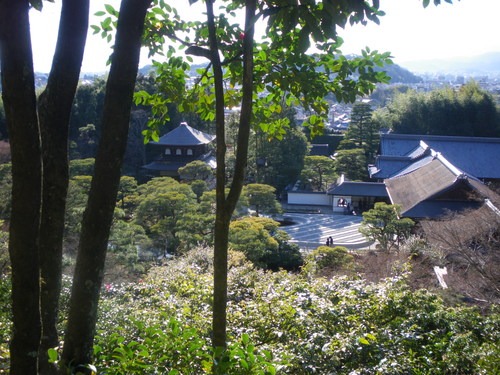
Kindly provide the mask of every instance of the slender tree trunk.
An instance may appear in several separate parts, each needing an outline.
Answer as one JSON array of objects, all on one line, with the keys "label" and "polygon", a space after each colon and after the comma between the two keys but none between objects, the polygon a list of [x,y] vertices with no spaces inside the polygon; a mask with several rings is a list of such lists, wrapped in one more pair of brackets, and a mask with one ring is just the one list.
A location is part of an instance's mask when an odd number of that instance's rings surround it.
[{"label": "slender tree trunk", "polygon": [[12,202],[10,225],[9,251],[12,270],[12,302],[13,324],[12,339],[10,345],[11,374],[29,375],[37,373],[37,356],[41,329],[39,305],[39,265],[38,242],[41,201],[41,164],[39,131],[36,110],[36,103],[29,23],[29,2],[25,0],[14,1],[0,0],[0,46],[3,98],[10,139],[12,162]]},{"label": "slender tree trunk", "polygon": [[213,9],[213,5],[211,1],[206,1],[207,17],[210,45],[210,57],[213,68],[215,85],[216,107],[216,159],[217,163],[216,176],[216,211],[214,245],[214,285],[213,318],[212,324],[213,332],[213,348],[225,348],[226,344],[226,333],[227,277],[227,254],[229,221],[224,209],[225,205],[225,154],[226,156],[224,101],[223,76],[216,34],[216,28]]},{"label": "slender tree trunk", "polygon": [[42,374],[56,373],[56,367],[48,363],[47,349],[58,345],[59,341],[56,326],[58,316],[59,298],[61,288],[62,254],[66,202],[69,174],[68,169],[68,144],[69,122],[72,104],[78,83],[85,45],[88,26],[89,0],[63,0],[57,45],[47,86],[39,100],[39,117],[42,142],[43,172],[43,191],[40,244],[41,298],[42,336],[39,353],[39,369]]},{"label": "slender tree trunk", "polygon": [[121,167],[126,146],[134,86],[137,74],[145,15],[152,0],[123,0],[121,5],[113,57],[107,85],[102,124],[103,128],[95,164],[95,170],[89,194],[89,198],[82,222],[82,228],[70,302],[70,307],[62,357],[62,367],[70,365],[89,364],[92,359],[92,349],[97,317],[97,308],[103,277],[109,234],[116,202],[121,172]]},{"label": "slender tree trunk", "polygon": [[244,66],[243,91],[234,175],[228,197],[225,197],[225,150],[224,96],[221,64],[219,57],[216,37],[212,3],[207,0],[207,16],[209,28],[211,57],[214,70],[216,99],[216,126],[217,146],[216,157],[217,161],[216,182],[216,192],[217,200],[214,245],[214,286],[213,319],[212,325],[213,331],[213,348],[226,348],[227,316],[226,312],[227,304],[227,272],[229,225],[231,217],[242,190],[247,162],[249,137],[252,112],[253,78],[253,48],[254,30],[253,26],[256,9],[256,0],[246,0],[245,35],[243,41],[243,62]]}]

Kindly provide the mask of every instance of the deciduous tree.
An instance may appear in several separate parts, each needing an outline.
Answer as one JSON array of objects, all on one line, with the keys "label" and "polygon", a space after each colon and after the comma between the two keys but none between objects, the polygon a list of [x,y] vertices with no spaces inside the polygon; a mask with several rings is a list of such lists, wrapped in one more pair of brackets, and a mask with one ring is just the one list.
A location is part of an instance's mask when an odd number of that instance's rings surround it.
[{"label": "deciduous tree", "polygon": [[[12,207],[10,221],[9,251],[12,264],[13,335],[11,343],[11,374],[35,374],[39,370],[47,374],[56,370],[47,361],[47,349],[58,345],[59,341],[55,325],[57,317],[61,274],[61,255],[65,205],[68,182],[68,134],[71,106],[79,77],[88,25],[88,0],[63,1],[57,45],[46,90],[36,102],[28,13],[31,5],[41,10],[42,0],[24,0],[14,2],[0,1],[0,39],[2,90],[12,154]],[[104,261],[119,180],[121,162],[127,131],[129,112],[137,70],[144,17],[150,1],[135,1],[123,0],[122,9],[107,88],[107,97],[104,110],[102,139],[96,160],[96,172],[92,184],[89,202],[82,226],[82,233],[61,363],[62,368],[90,364],[99,292],[102,280]]]},{"label": "deciduous tree", "polygon": [[[159,52],[167,38],[181,44],[188,54],[208,58],[208,67],[200,72],[200,79],[186,95],[185,62],[175,56],[175,47],[168,47],[167,54],[171,58],[167,63],[156,65],[162,74],[161,81],[168,90],[168,95],[139,95],[138,102],[158,105],[153,110],[159,117],[146,134],[157,139],[155,126],[162,123],[167,112],[165,104],[170,100],[178,100],[176,94],[198,100],[179,104],[182,110],[195,110],[202,118],[216,121],[216,154],[217,166],[214,275],[213,343],[215,347],[226,347],[227,251],[230,219],[238,201],[243,185],[248,156],[249,137],[252,126],[258,126],[270,137],[282,139],[286,131],[284,119],[262,122],[283,109],[282,102],[289,106],[301,105],[311,113],[304,125],[309,126],[313,135],[321,131],[328,112],[327,94],[333,93],[338,100],[350,101],[371,91],[376,83],[388,80],[384,72],[376,72],[372,67],[389,62],[389,54],[382,54],[366,49],[362,57],[347,59],[338,53],[342,42],[337,36],[336,27],[343,27],[348,23],[366,22],[367,19],[378,22],[378,2],[306,2],[245,0],[241,1],[220,1],[219,14],[214,14],[214,2],[206,1],[206,22],[183,22],[169,7],[157,8],[148,20],[150,33],[148,40],[152,53]],[[241,107],[236,145],[235,164],[229,191],[226,196],[226,166],[225,107]],[[264,21],[266,38],[260,43],[254,39],[257,21]],[[244,12],[244,23],[238,26],[231,18],[238,11]],[[313,43],[318,53],[306,53]]]}]

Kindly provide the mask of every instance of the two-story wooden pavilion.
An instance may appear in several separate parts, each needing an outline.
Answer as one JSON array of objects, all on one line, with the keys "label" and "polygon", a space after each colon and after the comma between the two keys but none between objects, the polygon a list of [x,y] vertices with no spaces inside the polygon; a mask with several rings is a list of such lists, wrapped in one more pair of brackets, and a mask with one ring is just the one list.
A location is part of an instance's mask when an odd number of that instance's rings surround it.
[{"label": "two-story wooden pavilion", "polygon": [[208,164],[211,168],[215,169],[216,165],[215,158],[212,153],[211,144],[214,140],[215,136],[200,131],[189,126],[186,122],[182,122],[179,126],[164,135],[156,142],[153,141],[148,144],[150,157],[150,162],[142,167],[147,178],[163,176],[167,176],[175,178],[179,178],[178,169],[195,160],[200,160]]}]

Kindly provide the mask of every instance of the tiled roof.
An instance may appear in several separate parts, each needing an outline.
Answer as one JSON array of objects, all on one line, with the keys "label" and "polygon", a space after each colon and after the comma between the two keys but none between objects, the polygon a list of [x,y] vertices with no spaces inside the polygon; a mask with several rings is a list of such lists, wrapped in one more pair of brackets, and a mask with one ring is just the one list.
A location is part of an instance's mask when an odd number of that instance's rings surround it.
[{"label": "tiled roof", "polygon": [[500,138],[443,136],[396,134],[390,133],[381,135],[380,148],[380,155],[375,166],[377,171],[372,177],[381,178],[387,178],[393,175],[393,171],[399,167],[404,159],[391,159],[395,157],[407,157],[406,161],[407,165],[402,167],[401,169],[405,167],[413,161],[425,149],[425,145],[433,150],[442,154],[454,165],[469,174],[481,179],[500,179]]},{"label": "tiled roof", "polygon": [[482,203],[475,201],[453,201],[435,200],[433,201],[424,201],[419,203],[407,211],[405,212],[403,216],[414,218],[425,218],[429,219],[438,218],[442,217],[452,212],[459,212],[470,209],[476,209],[481,207]]},{"label": "tiled roof", "polygon": [[[426,217],[430,218],[442,216],[448,211],[459,211],[469,208],[477,208],[485,198],[498,201],[497,195],[479,180],[457,168],[438,152],[431,160],[423,164],[420,168],[416,168],[384,181],[392,203],[400,205],[402,215],[410,217]],[[463,190],[464,194],[452,194],[453,199],[444,197],[451,192],[456,192]],[[475,198],[468,193],[475,193]]]},{"label": "tiled roof", "polygon": [[345,181],[340,184],[332,188],[328,192],[328,194],[333,195],[365,196],[370,197],[388,197],[388,195],[384,183],[364,182],[357,182]]},{"label": "tiled roof", "polygon": [[400,204],[403,214],[416,205],[421,202],[429,199],[442,191],[451,187],[456,181],[458,176],[449,169],[438,159],[434,159],[433,161],[413,172],[405,175],[392,178],[385,180],[385,184],[389,194],[392,204]]},{"label": "tiled roof", "polygon": [[211,142],[215,139],[215,136],[200,131],[191,127],[186,123],[182,122],[179,126],[161,137],[158,142],[150,142],[153,144],[169,146],[193,146],[198,145],[207,144]]}]

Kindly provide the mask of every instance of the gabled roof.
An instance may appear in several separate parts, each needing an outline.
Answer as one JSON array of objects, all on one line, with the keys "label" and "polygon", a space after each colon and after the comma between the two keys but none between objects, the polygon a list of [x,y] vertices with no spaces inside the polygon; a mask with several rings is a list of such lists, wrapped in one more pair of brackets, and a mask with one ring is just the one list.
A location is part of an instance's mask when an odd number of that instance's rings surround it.
[{"label": "gabled roof", "polygon": [[327,193],[331,195],[354,196],[379,197],[388,197],[388,195],[384,183],[366,182],[361,182],[343,181],[342,183],[330,189]]},{"label": "gabled roof", "polygon": [[[407,166],[418,158],[425,154],[427,147],[444,155],[448,161],[466,173],[481,179],[500,179],[500,163],[498,162],[500,153],[500,138],[470,137],[446,136],[420,135],[398,134],[388,133],[390,134],[381,134],[379,153],[375,166],[370,169],[371,177],[378,178],[388,178]],[[401,167],[404,162],[408,163]]]},{"label": "gabled roof", "polygon": [[455,189],[459,189],[476,193],[483,198],[489,196],[490,190],[483,184],[474,177],[465,173],[457,168],[441,155],[437,152],[431,160],[422,166],[384,181],[390,198],[393,204],[399,204],[402,208],[401,212],[403,216],[420,217],[434,217],[442,215],[445,210],[455,210],[470,208],[478,204],[477,199],[440,199],[440,196]]},{"label": "gabled roof", "polygon": [[198,145],[207,144],[211,142],[215,139],[215,136],[200,131],[189,126],[186,122],[182,122],[179,126],[161,137],[158,142],[151,142],[151,144],[166,146],[194,146]]},{"label": "gabled roof", "polygon": [[425,201],[421,202],[404,213],[404,217],[419,218],[439,218],[447,215],[453,212],[461,212],[465,210],[477,209],[482,206],[482,202],[472,201],[467,202],[465,201],[448,201],[437,200],[433,201]]}]

